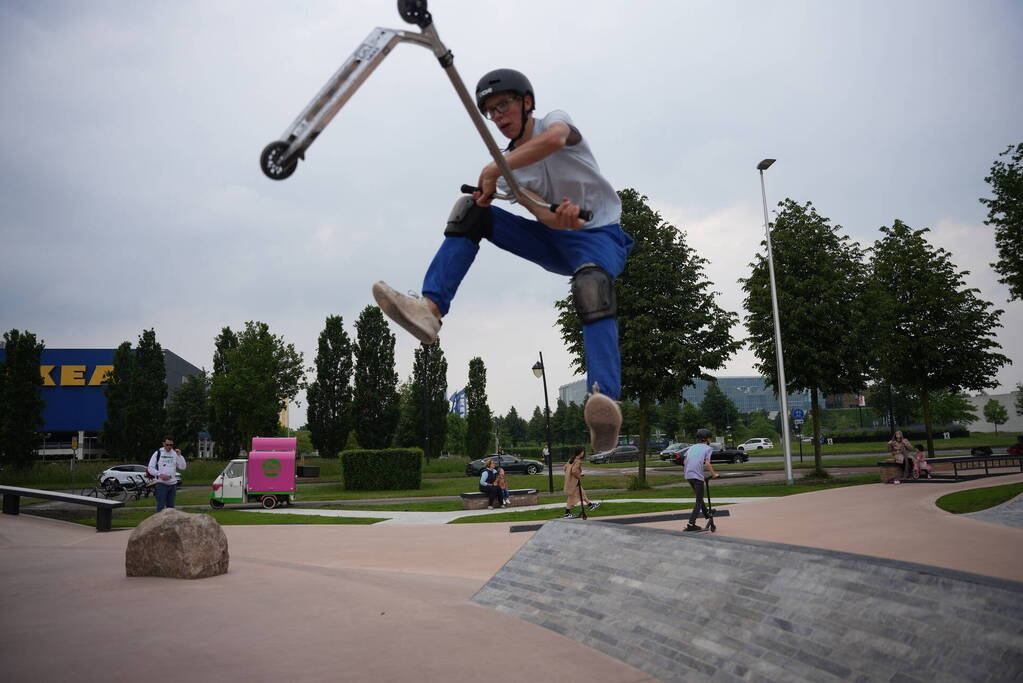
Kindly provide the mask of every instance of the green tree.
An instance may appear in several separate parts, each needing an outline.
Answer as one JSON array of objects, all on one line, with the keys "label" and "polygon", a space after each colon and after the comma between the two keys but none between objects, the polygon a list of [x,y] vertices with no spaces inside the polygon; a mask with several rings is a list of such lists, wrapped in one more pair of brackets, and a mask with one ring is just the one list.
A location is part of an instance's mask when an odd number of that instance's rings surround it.
[{"label": "green tree", "polygon": [[581,444],[586,443],[589,439],[589,430],[585,423],[583,411],[583,407],[571,401],[567,406],[566,411],[564,424],[566,444]]},{"label": "green tree", "polygon": [[465,448],[467,427],[466,420],[456,413],[449,412],[446,417],[447,425],[444,446],[444,451],[453,454],[462,454]]},{"label": "green tree", "polygon": [[380,309],[375,306],[367,306],[356,321],[356,330],[353,411],[356,431],[359,443],[366,449],[382,449],[390,445],[400,414],[394,356],[395,337],[391,332]]},{"label": "green tree", "polygon": [[[741,280],[745,293],[750,346],[759,361],[756,366],[777,393],[810,390],[811,405],[818,405],[820,395],[858,391],[864,386],[869,362],[867,301],[864,295],[863,251],[840,232],[842,228],[819,215],[811,202],[801,205],[789,198],[778,204],[781,208],[771,229],[772,250],[774,255],[775,277],[787,387],[779,387],[773,314],[766,249],[752,263],[749,277]],[[815,469],[822,472],[819,416],[815,410],[812,423]]]},{"label": "green tree", "polygon": [[540,445],[545,443],[546,437],[546,421],[541,408],[537,406],[527,424],[527,438],[529,442]]},{"label": "green tree", "polygon": [[1009,420],[1008,409],[995,399],[991,399],[984,405],[983,412],[985,420],[995,425],[995,434],[998,430],[998,426],[1003,424]]},{"label": "green tree", "polygon": [[[736,314],[724,310],[717,304],[713,287],[704,274],[705,261],[687,243],[684,234],[647,205],[646,198],[632,188],[618,192],[622,202],[621,226],[636,242],[623,271],[616,282],[622,375],[622,396],[638,402],[638,431],[640,452],[646,453],[650,422],[658,402],[679,396],[683,388],[708,370],[720,368],[742,344],[731,337],[730,329],[737,320]],[[585,371],[581,328],[571,295],[557,303],[561,333],[574,358],[574,365],[580,371]],[[646,461],[640,458],[638,476],[639,486],[646,484]]]},{"label": "green tree", "polygon": [[439,456],[445,442],[448,423],[447,418],[449,404],[446,397],[447,387],[447,363],[439,342],[429,345],[420,345],[415,351],[412,377],[408,386],[408,395],[403,399],[398,433],[402,434],[402,446],[419,446],[428,460]]},{"label": "green tree", "polygon": [[562,445],[566,443],[566,429],[567,407],[563,400],[558,399],[556,407],[551,418],[551,429],[552,443]]},{"label": "green tree", "polygon": [[481,358],[473,357],[469,363],[468,384],[465,389],[467,409],[467,426],[465,446],[468,456],[473,459],[479,458],[485,454],[493,438],[492,433],[492,414],[488,404],[486,389],[486,368]]},{"label": "green tree", "polygon": [[[238,411],[230,393],[225,391],[217,394],[209,393],[211,436],[214,441],[214,452],[219,459],[237,458],[243,446],[238,426]],[[213,360],[213,371],[210,383],[211,387],[228,382],[227,376],[229,371],[228,356],[238,345],[238,336],[228,327],[224,327],[221,332],[215,339],[215,346]]]},{"label": "green tree", "polygon": [[163,349],[156,339],[155,330],[143,330],[133,351],[130,342],[123,342],[115,352],[113,361],[114,369],[108,377],[104,390],[107,400],[107,417],[103,432],[104,445],[109,453],[120,459],[137,459],[156,450],[163,441],[166,417],[165,404],[167,396],[166,371]]},{"label": "green tree", "polygon": [[280,336],[271,333],[267,323],[248,321],[244,331],[237,336],[237,347],[225,351],[226,372],[214,375],[211,383],[210,396],[215,406],[229,406],[237,417],[237,431],[242,448],[250,445],[252,437],[276,435],[280,420],[280,413],[305,385],[302,354]]},{"label": "green tree", "polygon": [[669,398],[660,402],[657,421],[659,425],[669,440],[674,440],[675,436],[680,431],[680,405],[678,401],[673,398]]},{"label": "green tree", "polygon": [[1023,299],[1023,142],[1014,147],[1010,145],[999,157],[1009,157],[1008,163],[998,160],[993,163],[990,174],[984,181],[990,184],[994,195],[991,199],[981,198],[980,202],[989,208],[986,224],[994,227],[999,260],[991,266],[1002,278],[998,281],[1009,286],[1010,300]]},{"label": "green tree", "polygon": [[510,446],[522,445],[526,443],[528,426],[526,421],[520,417],[515,407],[513,405],[503,420],[506,437]]},{"label": "green tree", "polygon": [[186,455],[193,454],[197,451],[199,432],[208,430],[209,413],[208,394],[210,379],[206,372],[202,371],[198,374],[187,377],[183,383],[172,392],[167,404],[165,433],[173,438],[177,447]]},{"label": "green tree", "polygon": [[705,421],[713,426],[716,434],[721,435],[725,434],[727,428],[736,424],[739,418],[739,412],[735,403],[725,395],[718,385],[716,381],[709,381],[703,399],[700,405],[700,411]]},{"label": "green tree", "polygon": [[929,399],[933,422],[940,425],[953,423],[968,424],[977,421],[977,416],[974,412],[974,406],[964,394],[956,392],[940,391],[931,391]]},{"label": "green tree", "polygon": [[39,438],[37,431],[44,425],[43,412],[45,405],[41,395],[42,379],[40,373],[41,357],[44,346],[43,341],[38,341],[34,333],[12,329],[4,333],[4,345],[0,352],[0,464],[19,470],[31,467]]},{"label": "green tree", "polygon": [[695,432],[706,424],[707,420],[699,406],[686,400],[680,411],[679,422],[681,432],[680,439],[695,441]]},{"label": "green tree", "polygon": [[165,359],[163,349],[157,341],[154,329],[144,330],[140,336],[135,350],[131,407],[129,413],[134,436],[133,454],[149,454],[156,450],[163,441],[166,416],[165,402],[168,394]]},{"label": "green tree", "polygon": [[112,369],[103,388],[106,401],[106,416],[101,435],[104,446],[108,454],[123,460],[128,460],[132,450],[132,442],[129,430],[129,409],[131,402],[134,362],[134,357],[130,342],[125,341],[120,344],[113,354]]},{"label": "green tree", "polygon": [[307,388],[307,402],[308,424],[313,445],[322,457],[336,458],[344,446],[348,434],[353,427],[352,410],[353,397],[351,379],[353,370],[352,347],[350,339],[344,328],[342,316],[332,316],[326,317],[325,326],[318,337],[318,350],[314,361],[316,378]]},{"label": "green tree", "polygon": [[[871,348],[876,350],[875,364],[880,375],[893,385],[911,388],[921,399],[929,453],[933,454],[932,416],[929,402],[930,392],[938,390],[956,391],[977,390],[995,386],[996,372],[1010,360],[996,350],[1002,347],[993,339],[1003,310],[990,310],[991,304],[978,298],[979,290],[966,287],[963,277],[968,273],[956,270],[949,251],[929,245],[925,237],[926,230],[914,230],[897,219],[891,227],[881,227],[883,237],[874,243],[871,265],[871,297],[878,320]],[[907,271],[907,264],[912,264],[912,272]]]}]

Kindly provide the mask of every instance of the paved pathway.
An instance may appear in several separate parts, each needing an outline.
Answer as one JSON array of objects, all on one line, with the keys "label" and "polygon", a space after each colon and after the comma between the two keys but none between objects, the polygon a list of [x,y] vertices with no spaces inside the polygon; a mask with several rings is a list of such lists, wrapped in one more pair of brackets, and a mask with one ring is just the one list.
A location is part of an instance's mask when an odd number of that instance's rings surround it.
[{"label": "paved pathway", "polygon": [[963,515],[964,517],[1016,527],[1023,527],[1023,493],[998,506],[978,512]]},{"label": "paved pathway", "polygon": [[[564,509],[563,502],[530,506],[518,506],[511,508],[495,509],[424,512],[416,511],[387,511],[347,509],[343,510],[304,508],[283,508],[271,510],[255,509],[246,511],[258,514],[295,514],[334,517],[367,518],[383,518],[387,520],[380,524],[447,524],[454,519],[507,513],[551,509]],[[605,502],[605,509],[613,509],[613,503],[670,503],[674,504],[693,503],[694,498],[660,498],[656,499],[616,499]],[[766,500],[766,498],[750,497],[718,498],[714,497],[713,504],[730,504]]]}]

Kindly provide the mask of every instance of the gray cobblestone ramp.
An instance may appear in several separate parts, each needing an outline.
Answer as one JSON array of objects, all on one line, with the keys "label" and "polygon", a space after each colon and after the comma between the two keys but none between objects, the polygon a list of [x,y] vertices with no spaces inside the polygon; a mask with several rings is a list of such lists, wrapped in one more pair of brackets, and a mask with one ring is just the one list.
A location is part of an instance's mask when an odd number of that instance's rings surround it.
[{"label": "gray cobblestone ramp", "polygon": [[872,557],[789,545],[579,520],[548,522],[473,596],[473,601],[561,633],[665,681],[887,681],[914,682],[1023,680],[1023,583]]}]

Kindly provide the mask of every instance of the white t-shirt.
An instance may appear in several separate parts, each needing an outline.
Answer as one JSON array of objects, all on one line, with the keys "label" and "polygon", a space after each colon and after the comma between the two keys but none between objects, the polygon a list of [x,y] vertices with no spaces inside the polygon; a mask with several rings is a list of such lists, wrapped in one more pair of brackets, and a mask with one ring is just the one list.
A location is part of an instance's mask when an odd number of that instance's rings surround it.
[{"label": "white t-shirt", "polygon": [[[620,223],[621,202],[613,187],[602,175],[586,139],[582,138],[577,144],[564,147],[538,162],[512,172],[522,187],[536,193],[549,203],[558,204],[566,197],[579,206],[594,213],[592,220],[586,223],[584,229]],[[565,111],[554,110],[541,119],[534,118],[533,138],[539,135],[557,121],[561,121],[575,129],[571,119]],[[501,177],[498,181],[498,188],[501,193],[511,192]]]},{"label": "white t-shirt", "polygon": [[[175,477],[177,473],[177,469],[187,469],[187,464],[183,457],[177,453],[174,448],[169,451],[164,448],[159,448],[151,457],[148,466],[148,470],[150,474],[158,479],[158,483],[174,483]],[[165,481],[158,478],[163,474],[169,475],[169,480]]]},{"label": "white t-shirt", "polygon": [[707,444],[698,443],[691,446],[685,453],[685,461],[684,476],[686,480],[693,479],[704,481],[704,468],[705,464],[710,458],[714,450]]}]

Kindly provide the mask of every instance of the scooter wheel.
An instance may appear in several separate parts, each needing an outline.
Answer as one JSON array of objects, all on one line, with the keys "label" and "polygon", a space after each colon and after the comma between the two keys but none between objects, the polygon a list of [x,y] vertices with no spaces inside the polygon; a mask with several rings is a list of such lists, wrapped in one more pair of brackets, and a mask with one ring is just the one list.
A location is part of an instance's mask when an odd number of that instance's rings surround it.
[{"label": "scooter wheel", "polygon": [[425,28],[432,23],[432,17],[427,10],[427,0],[398,0],[398,11],[402,19],[408,23],[416,24],[421,28]]},{"label": "scooter wheel", "polygon": [[268,178],[275,180],[282,180],[291,176],[297,168],[297,159],[292,160],[286,164],[281,164],[281,159],[288,149],[288,143],[279,140],[270,143],[263,150],[260,157],[260,165],[263,172]]}]

